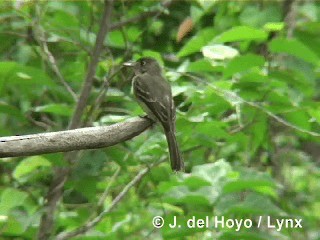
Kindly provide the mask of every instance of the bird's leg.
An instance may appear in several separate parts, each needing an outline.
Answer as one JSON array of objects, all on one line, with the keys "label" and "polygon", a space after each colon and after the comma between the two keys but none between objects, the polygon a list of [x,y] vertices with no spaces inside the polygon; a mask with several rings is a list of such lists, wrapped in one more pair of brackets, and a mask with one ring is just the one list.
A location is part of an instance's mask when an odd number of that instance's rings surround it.
[{"label": "bird's leg", "polygon": [[139,115],[140,118],[147,119],[152,122],[151,128],[152,127],[153,127],[156,122],[155,120],[148,115]]}]

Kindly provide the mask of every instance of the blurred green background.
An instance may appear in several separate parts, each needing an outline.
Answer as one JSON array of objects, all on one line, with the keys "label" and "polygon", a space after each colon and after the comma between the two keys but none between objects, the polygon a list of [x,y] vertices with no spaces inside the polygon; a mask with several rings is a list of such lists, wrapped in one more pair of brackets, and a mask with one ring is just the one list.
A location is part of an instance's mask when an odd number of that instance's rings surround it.
[{"label": "blurred green background", "polygon": [[[316,1],[174,1],[170,2],[144,1],[119,1],[114,2],[111,21],[112,27],[105,40],[88,105],[83,118],[87,126],[110,125],[143,113],[131,94],[130,71],[121,67],[123,62],[143,56],[153,56],[164,66],[164,74],[171,83],[177,108],[177,137],[185,159],[186,173],[174,174],[170,169],[166,142],[160,126],[150,129],[133,139],[106,149],[82,151],[73,167],[71,175],[65,184],[63,198],[56,210],[53,236],[79,227],[104,210],[109,209],[112,202],[127,186],[129,191],[102,219],[94,228],[72,239],[309,239],[320,240],[320,87],[320,3]],[[100,23],[104,2],[98,1],[15,1],[0,2],[0,135],[5,136],[66,130],[76,103],[66,84],[78,95],[84,80]],[[53,173],[53,168],[64,164],[62,153],[37,156],[0,159],[0,239],[35,239],[47,192]],[[250,228],[213,227],[214,216],[235,219],[250,219],[254,225]],[[275,219],[302,219],[302,228],[284,228],[280,231],[267,225],[267,215]],[[187,228],[184,223],[192,216],[199,218],[210,217],[210,228]],[[150,164],[163,159],[131,187],[126,185]],[[152,221],[155,216],[162,216],[165,221],[164,228],[153,228]],[[167,223],[171,223],[174,215],[181,224],[181,228],[170,228]],[[98,106],[96,100],[103,89],[107,91]],[[263,216],[263,223],[258,227],[259,216]],[[106,78],[110,86],[106,89]]]}]

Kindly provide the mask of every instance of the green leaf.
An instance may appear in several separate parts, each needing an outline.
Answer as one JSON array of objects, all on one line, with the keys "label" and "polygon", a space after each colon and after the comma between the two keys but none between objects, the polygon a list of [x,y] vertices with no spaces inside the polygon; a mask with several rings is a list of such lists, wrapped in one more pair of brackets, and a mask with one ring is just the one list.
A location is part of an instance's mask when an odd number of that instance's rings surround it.
[{"label": "green leaf", "polygon": [[226,67],[224,73],[225,78],[227,78],[233,75],[233,74],[243,72],[248,70],[254,67],[261,67],[264,65],[265,61],[263,57],[253,54],[246,54],[248,55],[239,56],[231,60]]},{"label": "green leaf", "polygon": [[212,7],[218,2],[217,0],[213,0],[209,1],[207,0],[197,0],[197,1],[202,8],[206,11]]},{"label": "green leaf", "polygon": [[183,48],[178,52],[177,56],[180,57],[184,57],[196,52],[198,52],[200,51],[202,47],[206,45],[212,40],[216,33],[212,28],[206,28],[208,29],[204,29],[197,33],[197,35],[195,36],[185,44]]},{"label": "green leaf", "polygon": [[227,194],[237,192],[249,190],[251,190],[267,195],[274,197],[278,196],[277,195],[276,190],[276,186],[273,180],[269,174],[262,172],[257,172],[256,170],[250,169],[241,168],[239,172],[240,173],[237,178],[230,182],[226,183],[224,187],[223,188],[223,192]]},{"label": "green leaf", "polygon": [[262,41],[266,40],[268,35],[265,31],[251,27],[245,26],[237,26],[221,34],[214,39],[214,42],[220,43],[227,42],[246,41]]},{"label": "green leaf", "polygon": [[252,128],[250,130],[252,138],[251,139],[251,148],[250,150],[252,155],[255,155],[257,150],[259,149],[263,146],[266,141],[267,143],[266,136],[268,133],[268,125],[266,116],[263,114],[259,114],[255,119],[256,122],[252,124]]},{"label": "green leaf", "polygon": [[1,93],[3,88],[6,81],[13,72],[17,65],[17,63],[13,62],[0,62],[0,93]]},{"label": "green leaf", "polygon": [[2,193],[1,197],[0,206],[0,215],[7,215],[11,209],[16,207],[18,206],[22,206],[27,197],[27,195],[26,193],[16,189],[12,188],[6,188]]},{"label": "green leaf", "polygon": [[113,31],[109,33],[107,37],[107,42],[110,47],[119,48],[121,49],[126,47],[124,46],[126,46],[123,34],[121,31]]},{"label": "green leaf", "polygon": [[155,51],[149,50],[144,50],[142,55],[145,57],[151,57],[155,58],[163,67],[164,63],[161,55],[161,53]]},{"label": "green leaf", "polygon": [[258,4],[253,4],[246,6],[240,14],[239,18],[241,25],[245,25],[254,27],[258,28],[262,27],[269,22],[276,22],[281,21],[282,17],[281,9],[277,6],[272,4],[269,4],[265,5],[262,9]]},{"label": "green leaf", "polygon": [[263,28],[267,31],[278,32],[282,30],[284,28],[285,24],[282,22],[269,22],[265,24]]},{"label": "green leaf", "polygon": [[214,60],[223,60],[233,58],[239,54],[238,50],[234,48],[220,44],[214,44],[212,45],[205,46],[202,48],[202,52],[204,56],[205,57]]},{"label": "green leaf", "polygon": [[277,38],[279,39],[275,39],[270,43],[269,44],[269,48],[271,52],[276,53],[286,53],[301,59],[307,62],[311,63],[315,65],[319,65],[320,64],[319,59],[319,57],[311,50],[301,42],[295,39],[285,39]]},{"label": "green leaf", "polygon": [[233,231],[223,231],[219,238],[219,240],[228,240],[233,239],[256,240],[272,240],[276,239],[269,233],[263,232],[262,231],[258,232],[250,231],[252,232],[237,231],[239,232]]},{"label": "green leaf", "polygon": [[27,66],[14,62],[0,62],[0,93],[6,86],[10,86],[20,88],[28,87],[37,88],[43,88],[43,86],[53,86],[54,83],[45,72],[40,69],[33,67]]},{"label": "green leaf", "polygon": [[230,164],[228,163],[224,160],[220,160],[216,162],[209,164],[204,164],[200,166],[195,166],[192,171],[193,176],[198,176],[209,182],[214,186],[220,186],[221,188],[221,183],[225,181],[226,180],[228,175],[232,170]]},{"label": "green leaf", "polygon": [[19,121],[24,122],[26,121],[26,119],[25,117],[18,108],[15,107],[7,104],[3,102],[0,102],[0,115],[2,114],[6,114],[13,117],[17,118]]},{"label": "green leaf", "polygon": [[192,72],[215,72],[218,70],[206,59],[203,59],[193,62],[190,63],[187,68],[187,71]]},{"label": "green leaf", "polygon": [[73,111],[71,107],[67,105],[63,104],[49,104],[47,105],[35,107],[34,111],[37,112],[42,112],[51,113],[56,115],[65,116],[71,116]]},{"label": "green leaf", "polygon": [[49,161],[45,158],[41,156],[34,156],[26,158],[19,163],[16,167],[13,173],[13,175],[15,179],[19,179],[24,177],[29,174],[33,174],[31,173],[41,167],[51,167],[51,162]]},{"label": "green leaf", "polygon": [[284,114],[286,119],[294,125],[299,127],[305,130],[310,130],[311,128],[310,118],[306,112],[302,110],[294,109],[294,111],[290,112],[288,112]]},{"label": "green leaf", "polygon": [[200,188],[200,189],[195,190],[191,190],[188,188],[184,186],[179,186],[171,189],[165,194],[165,198],[168,202],[173,203],[181,203],[193,205],[202,206],[209,206],[217,199],[218,195],[217,189],[214,188],[210,186]]},{"label": "green leaf", "polygon": [[320,107],[319,107],[315,109],[314,108],[310,108],[308,111],[309,115],[313,118],[320,124]]},{"label": "green leaf", "polygon": [[195,128],[197,133],[200,134],[209,135],[207,134],[211,132],[214,133],[211,137],[213,139],[219,139],[224,138],[228,136],[228,133],[223,129],[226,128],[226,124],[222,122],[218,121],[210,121],[208,122],[202,122],[198,124],[195,124]]},{"label": "green leaf", "polygon": [[192,19],[194,23],[198,22],[201,17],[205,14],[205,11],[199,7],[195,6],[191,6],[190,10],[190,14]]},{"label": "green leaf", "polygon": [[260,194],[254,192],[250,192],[243,195],[237,193],[231,194],[227,194],[222,197],[216,207],[217,211],[221,212],[224,215],[232,214],[245,215],[259,215],[257,214],[274,215],[278,216],[284,214],[284,212],[271,201],[270,197]]}]

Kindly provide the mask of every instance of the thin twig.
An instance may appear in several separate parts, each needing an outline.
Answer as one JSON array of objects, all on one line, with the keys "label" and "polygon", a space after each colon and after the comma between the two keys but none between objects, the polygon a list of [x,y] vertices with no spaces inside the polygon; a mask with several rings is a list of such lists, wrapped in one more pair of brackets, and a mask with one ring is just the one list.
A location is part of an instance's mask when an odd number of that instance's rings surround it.
[{"label": "thin twig", "polygon": [[[73,98],[76,103],[77,99],[77,96],[70,86],[68,84],[61,73],[61,72],[53,55],[50,51],[48,47],[46,38],[45,33],[40,24],[37,23],[33,25],[35,26],[33,27],[37,28],[37,33],[39,34],[35,34],[35,38],[38,43],[40,46],[45,56],[46,61],[47,61],[49,66],[58,78],[61,83],[70,94]],[[37,12],[40,12],[39,8],[37,8]],[[37,15],[40,16],[40,14]]]},{"label": "thin twig", "polygon": [[69,129],[73,129],[79,127],[81,124],[81,117],[87,104],[88,99],[91,91],[97,65],[99,61],[99,57],[102,49],[104,40],[108,32],[109,28],[113,5],[113,0],[105,0],[105,6],[103,15],[102,20],[100,25],[100,29],[97,36],[95,45],[93,51],[91,60],[88,69],[87,73],[81,92],[79,99],[77,103],[75,111],[69,125]]},{"label": "thin twig", "polygon": [[294,0],[285,0],[283,4],[283,16],[285,24],[286,22],[287,32],[287,38],[291,38],[293,37],[293,33],[296,25],[296,1]]},{"label": "thin twig", "polygon": [[163,160],[163,159],[156,163],[155,163],[148,167],[140,171],[123,189],[112,202],[108,208],[101,212],[98,216],[93,219],[89,221],[84,225],[74,230],[73,231],[60,233],[56,238],[56,240],[65,240],[85,233],[89,230],[93,228],[95,226],[109,213],[116,207],[127,194],[131,188],[141,181],[142,178],[155,166],[164,161]]},{"label": "thin twig", "polygon": [[223,97],[231,98],[239,102],[240,103],[244,103],[248,105],[258,109],[265,113],[280,123],[288,127],[298,131],[304,133],[311,135],[311,136],[320,137],[320,134],[315,132],[304,129],[301,128],[288,122],[282,118],[276,115],[275,114],[256,103],[248,101],[242,98],[233,92],[224,90],[217,87],[205,81],[200,78],[188,73],[184,72],[179,72],[179,74],[186,76],[199,82],[203,83],[207,85],[213,89]]},{"label": "thin twig", "polygon": [[[103,43],[109,27],[113,6],[113,0],[105,0],[104,5],[104,10],[98,34],[96,40],[91,59],[88,69],[84,84],[83,85],[80,96],[77,103],[75,111],[69,125],[68,129],[74,129],[81,126],[81,117],[87,104],[88,99],[90,94],[97,65],[98,65],[99,57],[102,49]],[[55,168],[55,172],[46,197],[45,211],[41,218],[38,236],[39,240],[45,239],[49,239],[52,233],[53,228],[54,224],[54,214],[57,207],[58,201],[62,198],[63,190],[64,185],[67,179],[70,172],[70,166],[60,167]],[[65,156],[69,164],[73,162],[77,157],[78,152],[67,154]]]},{"label": "thin twig", "polygon": [[97,110],[100,108],[102,102],[105,98],[105,96],[109,88],[110,83],[113,78],[121,71],[122,67],[122,66],[115,70],[114,71],[110,76],[106,76],[98,94],[98,95],[93,105],[91,106],[89,111],[87,115],[88,116],[88,120],[84,121],[85,123],[85,125],[91,124],[96,117]]},{"label": "thin twig", "polygon": [[111,179],[108,183],[108,184],[103,193],[99,199],[97,204],[97,208],[98,208],[102,207],[109,193],[109,191],[112,185],[119,174],[121,169],[119,166],[113,175],[112,175]]},{"label": "thin twig", "polygon": [[167,9],[172,2],[172,0],[169,0],[162,3],[160,8],[153,10],[147,11],[140,14],[139,15],[126,20],[121,21],[117,23],[115,23],[110,26],[110,30],[113,30],[118,29],[124,26],[129,24],[138,22],[151,16],[157,16],[163,13],[165,9]]}]

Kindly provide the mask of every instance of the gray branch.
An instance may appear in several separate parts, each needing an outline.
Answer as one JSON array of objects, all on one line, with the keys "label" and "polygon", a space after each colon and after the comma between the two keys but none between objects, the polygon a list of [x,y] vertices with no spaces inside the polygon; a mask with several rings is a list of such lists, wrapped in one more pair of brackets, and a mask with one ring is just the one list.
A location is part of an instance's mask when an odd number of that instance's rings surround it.
[{"label": "gray branch", "polygon": [[36,155],[48,153],[63,152],[85,149],[92,149],[108,147],[135,137],[147,129],[152,123],[150,120],[142,118],[133,118],[128,121],[107,126],[91,127],[77,129],[64,131],[52,132],[28,135],[20,136],[0,137],[0,158]]}]

